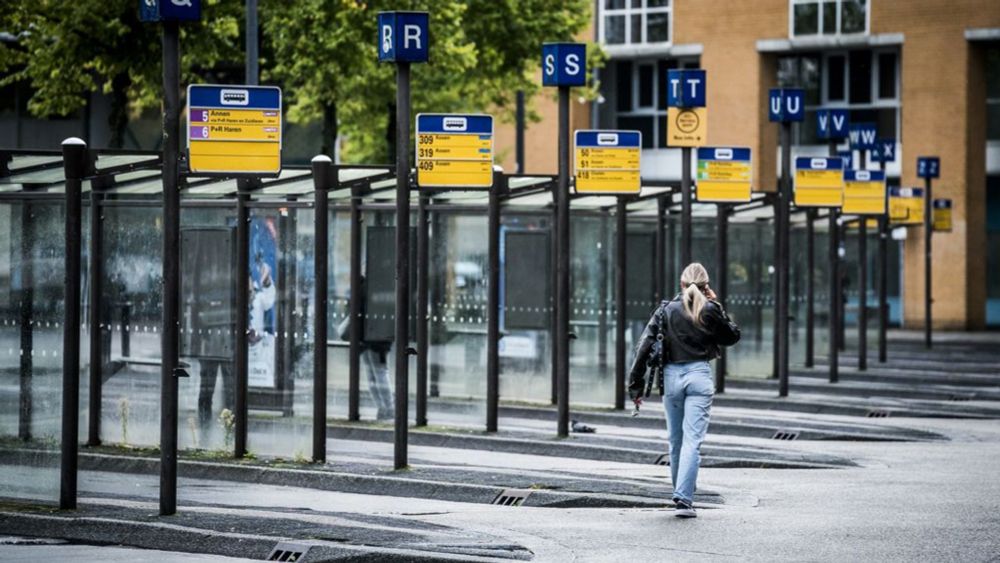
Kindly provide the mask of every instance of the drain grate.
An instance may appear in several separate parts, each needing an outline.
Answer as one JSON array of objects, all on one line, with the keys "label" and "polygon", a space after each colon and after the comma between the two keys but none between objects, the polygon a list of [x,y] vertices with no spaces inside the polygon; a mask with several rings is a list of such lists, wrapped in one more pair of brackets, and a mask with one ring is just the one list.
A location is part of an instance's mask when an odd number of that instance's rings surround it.
[{"label": "drain grate", "polygon": [[521,506],[531,494],[531,490],[517,489],[505,489],[499,493],[492,502],[493,505],[510,506]]},{"label": "drain grate", "polygon": [[300,561],[312,546],[287,542],[279,542],[272,550],[266,559],[267,561],[294,562]]},{"label": "drain grate", "polygon": [[783,430],[777,430],[772,437],[772,439],[777,440],[784,440],[788,441],[795,440],[799,437],[799,431]]},{"label": "drain grate", "polygon": [[952,395],[949,400],[953,402],[963,402],[970,401],[974,399],[974,395]]},{"label": "drain grate", "polygon": [[889,417],[889,411],[882,409],[872,409],[867,412],[866,417],[869,418],[884,418]]},{"label": "drain grate", "polygon": [[660,454],[656,459],[654,463],[655,465],[668,466],[669,464],[669,454]]}]

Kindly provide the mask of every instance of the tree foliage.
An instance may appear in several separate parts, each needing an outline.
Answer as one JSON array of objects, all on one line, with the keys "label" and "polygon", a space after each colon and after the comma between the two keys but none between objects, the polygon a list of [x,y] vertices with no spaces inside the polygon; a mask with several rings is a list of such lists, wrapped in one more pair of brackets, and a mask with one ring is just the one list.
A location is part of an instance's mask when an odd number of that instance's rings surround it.
[{"label": "tree foliage", "polygon": [[[32,0],[7,3],[0,13],[0,29],[15,36],[16,42],[0,46],[0,85],[26,81],[34,92],[28,102],[28,110],[38,117],[64,116],[83,108],[90,92],[102,92],[111,96],[111,115],[112,145],[120,146],[128,111],[159,106],[161,98],[161,49],[159,26],[139,22],[137,0]],[[230,0],[204,0],[204,21],[182,27],[182,67],[185,81],[197,80],[221,61],[239,60],[242,56],[238,40],[240,34],[241,4]]]},{"label": "tree foliage", "polygon": [[[431,62],[412,66],[412,105],[414,112],[490,111],[503,120],[512,121],[515,92],[524,90],[529,100],[540,91],[538,65],[543,42],[573,40],[590,22],[591,0],[260,0],[262,83],[281,85],[290,122],[324,121],[324,150],[330,151],[333,139],[342,134],[347,141],[342,156],[347,161],[386,161],[389,157],[386,139],[395,95],[394,66],[377,62],[377,12],[388,10],[424,10],[430,12]],[[100,91],[112,96],[112,131],[123,132],[127,111],[158,106],[161,95],[159,26],[138,22],[138,0],[35,0],[0,4],[0,30],[16,35],[17,43],[0,44],[0,85],[28,81],[33,93],[27,105],[37,116],[66,115],[84,106],[88,92]],[[241,82],[242,72],[225,73],[225,68],[242,68],[243,0],[203,0],[203,21],[182,26],[182,81]],[[590,67],[600,63],[600,50],[591,49]]]}]

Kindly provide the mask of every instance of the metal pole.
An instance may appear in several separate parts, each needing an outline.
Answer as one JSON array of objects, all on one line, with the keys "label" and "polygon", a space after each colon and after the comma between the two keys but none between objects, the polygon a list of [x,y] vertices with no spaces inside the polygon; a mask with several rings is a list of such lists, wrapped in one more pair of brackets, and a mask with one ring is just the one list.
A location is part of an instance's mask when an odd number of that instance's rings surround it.
[{"label": "metal pole", "polygon": [[[846,351],[846,310],[845,281],[842,276],[838,278],[838,290],[837,294],[838,304],[838,331],[837,335],[838,347],[839,351]],[[848,237],[847,225],[843,220],[841,215],[841,221],[838,222],[839,228],[838,234],[841,246],[845,252],[843,257],[840,253],[840,248],[838,248],[838,258],[842,261],[838,267],[838,273],[842,272],[846,274],[846,249]]]},{"label": "metal pole", "polygon": [[616,208],[616,237],[614,271],[615,275],[615,408],[621,410],[625,408],[626,356],[625,338],[626,332],[626,310],[627,288],[626,266],[627,262],[627,204],[625,196],[618,196]]},{"label": "metal pole", "polygon": [[[728,282],[728,217],[731,209],[728,204],[720,203],[717,207],[716,271],[716,292],[719,302],[724,305]],[[726,347],[720,347],[720,356],[716,362],[716,368],[715,381],[716,393],[723,393],[725,389],[725,379],[727,368]]]},{"label": "metal pole", "polygon": [[666,263],[666,223],[667,201],[663,195],[657,198],[656,230],[654,241],[654,247],[655,251],[653,280],[654,286],[654,300],[657,304],[666,298],[665,261]]},{"label": "metal pole", "polygon": [[105,309],[103,301],[103,280],[104,276],[103,265],[104,258],[103,247],[103,222],[101,205],[102,195],[96,183],[92,181],[90,199],[90,230],[89,283],[89,348],[90,364],[89,368],[88,419],[88,446],[100,445],[100,431],[102,400],[103,334],[106,329],[101,321]]},{"label": "metal pole", "polygon": [[236,288],[236,304],[235,385],[234,418],[235,422],[234,443],[234,457],[238,459],[244,457],[247,452],[248,389],[249,351],[249,342],[248,338],[250,301],[249,280],[250,213],[248,205],[250,197],[249,180],[239,180],[238,185],[237,201],[236,242],[237,249],[235,282]]},{"label": "metal pole", "polygon": [[682,147],[682,174],[681,179],[682,201],[681,256],[681,268],[686,268],[692,261],[692,243],[693,239],[692,224],[692,182],[690,165],[691,163],[691,147]]},{"label": "metal pole", "polygon": [[925,279],[925,322],[924,333],[925,347],[929,350],[932,346],[932,233],[933,228],[932,209],[932,182],[928,176],[925,180],[924,205],[924,231],[925,267],[924,275]]},{"label": "metal pole", "polygon": [[559,86],[558,184],[557,192],[558,220],[558,252],[556,264],[557,277],[556,298],[555,302],[557,322],[556,331],[557,363],[556,367],[558,410],[557,433],[561,438],[569,435],[569,355],[570,269],[569,165],[569,86]]},{"label": "metal pole", "polygon": [[362,301],[365,297],[361,295],[362,287],[361,258],[362,246],[362,226],[363,216],[360,208],[362,195],[362,189],[356,185],[352,190],[350,204],[350,260],[349,337],[348,409],[348,418],[351,422],[360,420],[360,365],[361,343],[363,334]]},{"label": "metal pole", "polygon": [[778,238],[779,250],[779,261],[777,266],[778,288],[778,305],[777,309],[779,333],[778,346],[779,363],[778,367],[779,387],[779,397],[788,396],[789,376],[789,308],[790,232],[789,209],[791,194],[791,122],[782,122],[781,129],[782,171],[778,197],[780,212],[780,233]]},{"label": "metal pole", "polygon": [[410,168],[409,157],[410,121],[410,62],[398,62],[397,67],[396,116],[397,122],[396,157],[396,248],[395,359],[395,392],[394,469],[402,469],[407,466],[408,438],[408,404],[409,386],[408,377],[409,357],[407,349],[409,341],[408,326],[410,308],[409,257],[409,226],[410,222],[409,179]]},{"label": "metal pole", "polygon": [[[879,273],[878,282],[879,304],[878,361],[884,364],[887,360],[887,349],[888,307],[887,297],[889,269],[888,264],[888,244],[889,236],[888,207],[886,201],[885,212],[879,218],[878,263]],[[880,164],[880,169],[884,169],[884,165]]]},{"label": "metal pole", "polygon": [[258,17],[257,0],[246,0],[245,5],[246,16],[245,45],[245,76],[246,84],[251,85],[257,85],[259,82],[259,70],[258,39],[259,35],[258,26]]},{"label": "metal pole", "polygon": [[315,275],[314,300],[313,401],[313,462],[326,463],[327,378],[328,299],[329,210],[328,201],[328,191],[336,182],[337,172],[333,170],[331,159],[325,155],[318,155],[311,159],[315,193],[314,224],[314,269]]},{"label": "metal pole", "polygon": [[487,403],[486,432],[494,432],[498,430],[499,381],[499,341],[501,337],[499,323],[500,305],[500,193],[504,179],[502,172],[495,172],[493,184],[489,191],[488,212],[488,256],[487,335]]},{"label": "metal pole", "polygon": [[417,255],[417,297],[416,326],[417,355],[416,364],[416,375],[415,426],[427,426],[427,386],[429,358],[428,353],[429,324],[428,309],[429,281],[429,213],[428,209],[429,197],[426,193],[421,193],[418,202]]},{"label": "metal pole", "polygon": [[516,115],[515,119],[516,125],[516,145],[515,149],[516,155],[516,172],[519,174],[525,174],[525,133],[526,123],[525,100],[525,94],[523,90],[516,91]]},{"label": "metal pole", "polygon": [[858,333],[859,342],[858,353],[858,367],[859,371],[867,370],[867,301],[866,297],[867,275],[867,218],[862,216],[859,222],[858,244],[859,262],[859,275],[858,290],[859,294]]},{"label": "metal pole", "polygon": [[179,31],[177,22],[164,22],[162,39],[164,104],[163,129],[163,299],[161,350],[160,446],[161,450],[160,477],[160,515],[173,515],[176,511],[178,404],[178,384],[175,374],[179,352],[180,234],[179,151],[180,129],[180,74]]},{"label": "metal pole", "polygon": [[828,322],[829,342],[828,360],[829,364],[829,383],[835,383],[839,381],[838,367],[839,357],[838,359],[839,349],[837,339],[838,330],[839,296],[839,237],[838,212],[837,208],[831,208],[829,218],[829,266],[830,275],[829,280],[829,318]]},{"label": "metal pole", "polygon": [[816,211],[810,208],[806,213],[806,297],[806,330],[805,353],[805,367],[810,368],[814,367],[814,334],[815,312],[815,229]]},{"label": "metal pole", "polygon": [[65,177],[65,254],[63,348],[63,370],[61,426],[60,509],[75,509],[77,504],[79,399],[80,367],[80,314],[82,211],[82,180],[86,173],[87,149],[85,142],[77,138],[69,138],[62,143]]},{"label": "metal pole", "polygon": [[[859,296],[858,305],[858,336],[859,340],[858,351],[858,367],[859,371],[867,370],[867,279],[868,275],[867,232],[867,217],[863,216],[859,220],[858,243],[859,274],[858,289]],[[867,166],[868,150],[860,150],[860,169],[865,170]]]},{"label": "metal pole", "polygon": [[18,435],[21,440],[27,441],[32,438],[33,398],[33,360],[34,356],[33,337],[34,295],[34,263],[33,248],[35,243],[34,208],[27,200],[21,204],[20,270],[20,281],[19,326],[20,338],[19,371],[19,424]]},{"label": "metal pole", "polygon": [[558,181],[553,188],[553,204],[550,233],[551,237],[550,244],[550,253],[551,277],[550,281],[551,289],[550,342],[550,365],[551,371],[550,394],[550,401],[553,406],[558,404],[558,360],[559,354],[557,342],[558,327],[557,298],[556,289],[559,284],[559,274],[556,265],[559,253],[559,242],[558,231],[560,206],[558,202],[560,198],[556,192],[559,186]]}]

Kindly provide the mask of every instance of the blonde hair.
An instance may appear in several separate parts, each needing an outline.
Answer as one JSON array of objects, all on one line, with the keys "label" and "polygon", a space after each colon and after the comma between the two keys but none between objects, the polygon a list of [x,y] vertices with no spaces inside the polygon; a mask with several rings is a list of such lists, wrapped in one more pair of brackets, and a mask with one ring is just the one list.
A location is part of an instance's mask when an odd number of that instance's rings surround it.
[{"label": "blonde hair", "polygon": [[680,279],[683,298],[682,302],[684,310],[696,324],[701,324],[701,313],[708,300],[702,292],[709,285],[709,277],[707,272],[703,265],[699,263],[690,263],[683,271]]}]

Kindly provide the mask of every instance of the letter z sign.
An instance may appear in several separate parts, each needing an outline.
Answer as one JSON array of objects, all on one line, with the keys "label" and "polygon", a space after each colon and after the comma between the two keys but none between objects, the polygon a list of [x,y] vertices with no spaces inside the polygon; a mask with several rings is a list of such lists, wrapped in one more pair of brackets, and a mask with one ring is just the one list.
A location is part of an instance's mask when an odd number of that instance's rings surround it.
[{"label": "letter z sign", "polygon": [[542,56],[543,86],[583,86],[586,82],[586,45],[577,43],[547,43],[543,45]]},{"label": "letter z sign", "polygon": [[379,62],[428,62],[429,24],[428,12],[379,12],[378,17],[378,48]]}]

